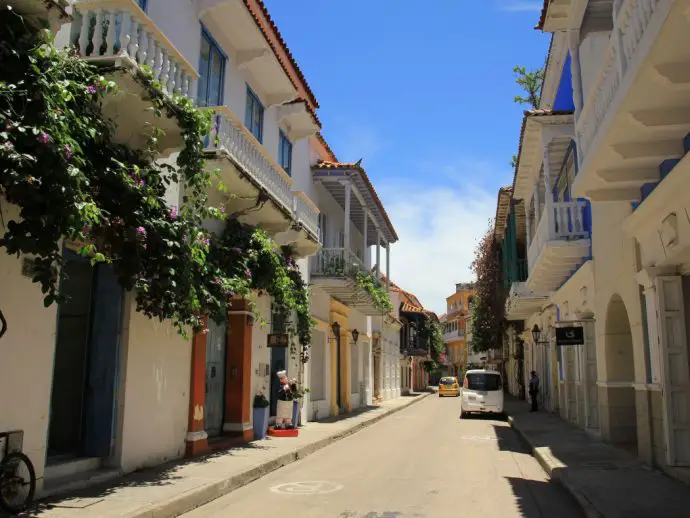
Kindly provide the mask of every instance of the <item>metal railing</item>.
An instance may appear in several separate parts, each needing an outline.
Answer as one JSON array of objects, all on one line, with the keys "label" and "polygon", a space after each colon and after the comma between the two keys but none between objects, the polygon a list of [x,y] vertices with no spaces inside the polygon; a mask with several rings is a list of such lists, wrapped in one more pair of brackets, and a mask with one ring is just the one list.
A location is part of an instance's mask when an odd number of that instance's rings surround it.
[{"label": "metal railing", "polygon": [[311,271],[312,275],[318,275],[334,277],[355,277],[358,272],[366,272],[363,262],[357,256],[353,251],[342,248],[321,248],[313,258]]},{"label": "metal railing", "polygon": [[81,56],[87,58],[129,57],[139,65],[149,67],[155,81],[159,82],[166,94],[180,93],[190,98],[194,96],[198,74],[194,68],[179,52],[165,35],[137,4],[134,0],[82,0],[74,4],[74,18],[71,41],[75,44]]}]

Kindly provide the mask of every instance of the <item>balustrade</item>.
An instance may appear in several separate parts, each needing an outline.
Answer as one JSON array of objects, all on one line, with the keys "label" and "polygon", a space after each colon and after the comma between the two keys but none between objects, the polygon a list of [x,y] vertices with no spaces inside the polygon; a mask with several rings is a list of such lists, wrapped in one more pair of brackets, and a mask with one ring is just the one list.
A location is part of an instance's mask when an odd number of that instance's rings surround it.
[{"label": "balustrade", "polygon": [[576,200],[565,202],[554,202],[544,208],[537,226],[535,234],[532,238],[528,252],[528,259],[529,271],[533,269],[544,247],[549,241],[560,240],[568,241],[589,238],[589,230],[585,224],[583,213],[587,202]]},{"label": "balustrade", "polygon": [[578,138],[578,151],[583,162],[618,91],[630,63],[635,57],[642,39],[651,19],[662,0],[614,0],[614,26],[607,51],[598,75],[591,88],[576,124],[576,131]]},{"label": "balustrade", "polygon": [[[246,174],[250,176],[275,199],[282,203],[285,209],[293,213],[295,206],[294,195],[291,189],[293,181],[285,172],[264,150],[263,146],[246,128],[233,112],[232,113],[226,106],[208,108],[215,113],[214,126],[207,147],[211,149],[221,149],[228,153],[233,162]],[[316,224],[318,228],[318,219]]]},{"label": "balustrade", "polygon": [[154,23],[133,0],[85,0],[74,3],[75,14],[72,29],[72,41],[81,56],[92,59],[103,58],[129,57],[141,67],[145,66],[151,71],[154,80],[158,82],[166,94],[178,93],[193,98],[196,89],[195,84],[198,74]]}]

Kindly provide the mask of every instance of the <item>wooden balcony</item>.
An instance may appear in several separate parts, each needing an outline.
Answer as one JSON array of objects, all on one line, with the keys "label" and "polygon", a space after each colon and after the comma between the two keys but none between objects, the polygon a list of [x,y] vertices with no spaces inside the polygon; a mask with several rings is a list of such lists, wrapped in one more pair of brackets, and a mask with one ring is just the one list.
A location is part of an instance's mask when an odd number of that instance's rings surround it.
[{"label": "wooden balcony", "polygon": [[134,0],[81,0],[74,4],[73,22],[70,28],[70,41],[82,57],[102,68],[105,77],[115,82],[120,90],[116,93],[106,96],[103,108],[104,114],[117,124],[116,140],[135,149],[143,149],[152,133],[152,127],[162,129],[164,136],[158,140],[162,153],[180,148],[183,142],[177,119],[165,116],[158,117],[154,114],[146,85],[150,80],[146,77],[150,71],[153,81],[160,84],[166,96],[180,94],[192,98],[196,88],[197,72]]},{"label": "wooden balcony", "polygon": [[505,313],[507,321],[515,321],[526,320],[533,314],[539,312],[544,305],[548,303],[550,295],[541,293],[535,293],[530,290],[524,280],[520,282],[514,282],[511,287],[508,297],[505,304]]},{"label": "wooden balcony", "polygon": [[369,273],[360,259],[353,251],[342,248],[323,248],[311,259],[311,283],[317,286],[342,303],[368,316],[380,315],[381,311],[374,306],[373,300],[369,294],[357,285],[356,278],[358,273]]}]

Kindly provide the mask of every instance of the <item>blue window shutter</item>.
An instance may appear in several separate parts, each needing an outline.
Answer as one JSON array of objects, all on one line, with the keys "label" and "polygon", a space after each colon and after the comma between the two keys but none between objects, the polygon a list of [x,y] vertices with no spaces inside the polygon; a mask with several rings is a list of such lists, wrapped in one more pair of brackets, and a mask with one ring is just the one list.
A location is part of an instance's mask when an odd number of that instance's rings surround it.
[{"label": "blue window shutter", "polygon": [[147,10],[147,6],[148,0],[138,0],[138,4],[141,9],[146,12]]},{"label": "blue window shutter", "polygon": [[90,350],[85,407],[86,416],[85,427],[84,455],[94,457],[110,457],[112,440],[114,434],[116,411],[116,403],[120,356],[120,338],[122,318],[123,291],[111,266],[102,263],[95,266],[95,279],[93,291],[90,342]]}]

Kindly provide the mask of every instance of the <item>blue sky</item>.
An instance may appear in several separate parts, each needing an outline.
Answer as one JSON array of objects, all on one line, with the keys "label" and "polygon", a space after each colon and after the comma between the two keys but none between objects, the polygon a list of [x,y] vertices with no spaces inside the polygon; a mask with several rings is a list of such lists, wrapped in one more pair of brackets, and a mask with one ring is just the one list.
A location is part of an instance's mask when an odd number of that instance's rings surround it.
[{"label": "blue sky", "polygon": [[323,133],[340,160],[364,159],[363,164],[382,198],[400,238],[391,251],[391,276],[401,286],[416,293],[427,307],[443,313],[444,298],[454,290],[454,282],[472,280],[469,267],[475,242],[486,228],[488,218],[494,216],[497,187],[511,183],[510,158],[516,151],[523,108],[512,101],[519,92],[512,69],[518,63],[534,69],[544,64],[549,37],[533,29],[539,15],[542,0],[347,0],[264,0],[319,101]]}]

